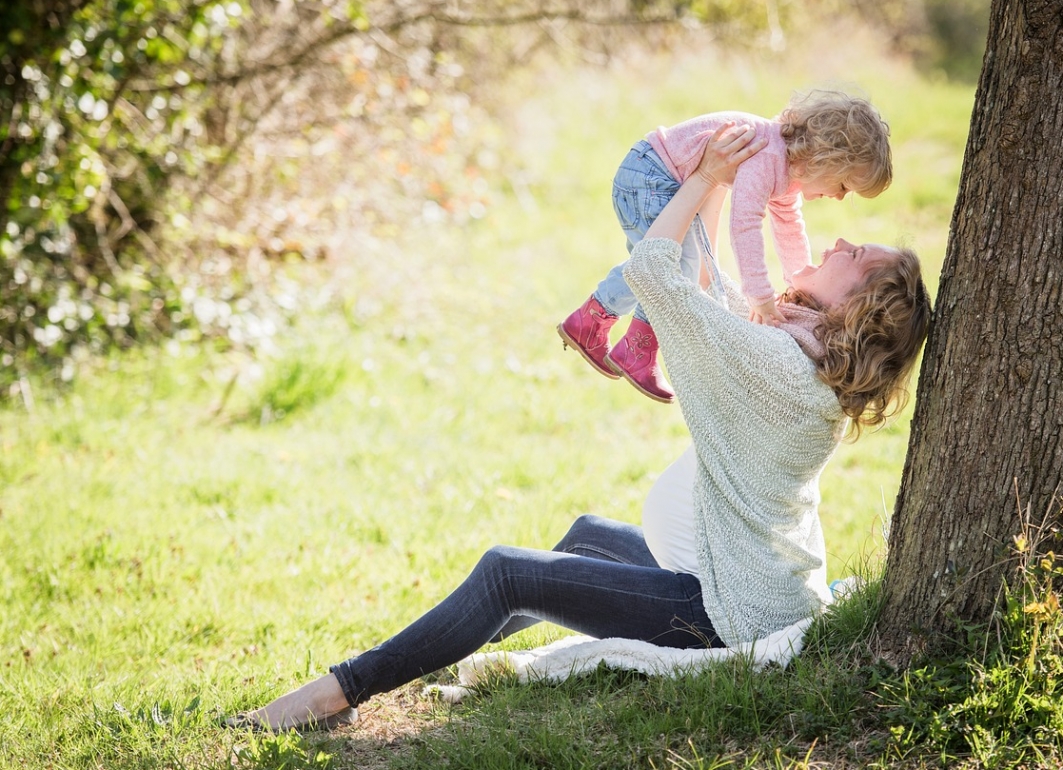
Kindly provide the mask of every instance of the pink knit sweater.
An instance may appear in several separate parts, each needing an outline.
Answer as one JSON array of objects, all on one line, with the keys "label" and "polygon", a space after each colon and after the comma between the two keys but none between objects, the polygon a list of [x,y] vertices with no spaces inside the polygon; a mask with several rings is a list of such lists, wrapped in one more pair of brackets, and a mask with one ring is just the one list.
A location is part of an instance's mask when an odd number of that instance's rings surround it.
[{"label": "pink knit sweater", "polygon": [[738,267],[743,292],[752,304],[761,304],[773,298],[775,293],[768,276],[762,225],[764,217],[768,214],[776,249],[787,285],[793,273],[810,263],[810,249],[803,222],[799,189],[790,179],[785,145],[778,122],[747,113],[732,111],[711,113],[690,119],[669,128],[661,127],[647,135],[646,139],[662,159],[676,180],[682,183],[698,166],[709,138],[720,126],[729,121],[755,127],[757,136],[769,139],[767,147],[741,165],[737,172],[731,195],[730,238]]}]

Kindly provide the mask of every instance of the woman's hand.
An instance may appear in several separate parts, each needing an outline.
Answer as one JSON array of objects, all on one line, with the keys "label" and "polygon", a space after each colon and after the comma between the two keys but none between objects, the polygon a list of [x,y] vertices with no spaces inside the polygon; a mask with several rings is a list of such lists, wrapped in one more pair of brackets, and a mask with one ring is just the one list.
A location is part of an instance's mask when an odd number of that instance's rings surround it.
[{"label": "woman's hand", "polygon": [[739,165],[762,149],[767,145],[767,138],[757,139],[755,129],[751,126],[737,126],[733,122],[729,122],[715,131],[706,144],[702,158],[695,173],[711,187],[730,187],[733,183]]},{"label": "woman's hand", "polygon": [[714,132],[708,141],[701,161],[696,171],[686,179],[658,217],[654,220],[645,234],[644,239],[664,237],[681,243],[700,208],[713,193],[723,187],[733,183],[738,166],[766,146],[767,140],[763,138],[754,140],[755,130],[748,126],[737,127],[731,122]]}]

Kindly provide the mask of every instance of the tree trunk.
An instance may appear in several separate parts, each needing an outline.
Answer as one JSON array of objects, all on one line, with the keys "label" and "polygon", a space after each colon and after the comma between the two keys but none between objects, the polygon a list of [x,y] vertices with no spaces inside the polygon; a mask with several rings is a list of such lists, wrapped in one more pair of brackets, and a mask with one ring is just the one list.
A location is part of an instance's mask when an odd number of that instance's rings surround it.
[{"label": "tree trunk", "polygon": [[1013,537],[1024,529],[1020,510],[1034,521],[1063,519],[1060,500],[1063,471],[1063,134],[1063,11],[1058,0],[993,0],[988,39],[932,327],[926,347],[906,463],[891,529],[879,636],[884,648],[905,657],[934,635],[955,630],[955,621],[982,622],[989,620],[1001,587],[1014,563]]}]

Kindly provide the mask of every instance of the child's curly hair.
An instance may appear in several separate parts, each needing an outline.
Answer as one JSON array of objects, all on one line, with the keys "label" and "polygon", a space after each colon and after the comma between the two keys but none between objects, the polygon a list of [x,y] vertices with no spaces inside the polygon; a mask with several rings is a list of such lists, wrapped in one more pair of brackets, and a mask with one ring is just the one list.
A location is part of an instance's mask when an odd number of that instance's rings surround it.
[{"label": "child's curly hair", "polygon": [[889,141],[890,127],[870,102],[839,91],[814,90],[804,94],[796,94],[778,118],[782,125],[782,135],[786,143],[788,162],[797,169],[800,178],[825,177],[844,184],[847,189],[867,198],[875,197],[886,189],[892,181],[892,159]]},{"label": "child's curly hair", "polygon": [[819,377],[834,390],[845,414],[852,418],[852,439],[858,438],[862,428],[879,426],[903,408],[908,399],[907,385],[921,347],[928,333],[932,315],[931,301],[922,278],[919,259],[911,249],[901,248],[897,259],[877,265],[868,270],[864,286],[834,308],[824,308],[806,293],[790,288],[785,295],[786,300],[820,310],[823,318],[815,333],[824,345],[826,353],[816,364]]}]

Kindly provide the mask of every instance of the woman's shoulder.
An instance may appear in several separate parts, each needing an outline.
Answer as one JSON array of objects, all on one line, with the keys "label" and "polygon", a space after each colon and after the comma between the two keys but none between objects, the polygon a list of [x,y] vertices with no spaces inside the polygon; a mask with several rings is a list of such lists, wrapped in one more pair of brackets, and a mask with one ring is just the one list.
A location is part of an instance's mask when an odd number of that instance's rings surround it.
[{"label": "woman's shoulder", "polygon": [[743,321],[744,345],[738,344],[736,358],[744,359],[744,376],[749,377],[749,392],[758,391],[767,400],[780,399],[804,405],[810,411],[820,415],[832,415],[836,410],[838,419],[841,415],[836,393],[819,377],[817,364],[802,348],[795,338],[783,329]]}]

